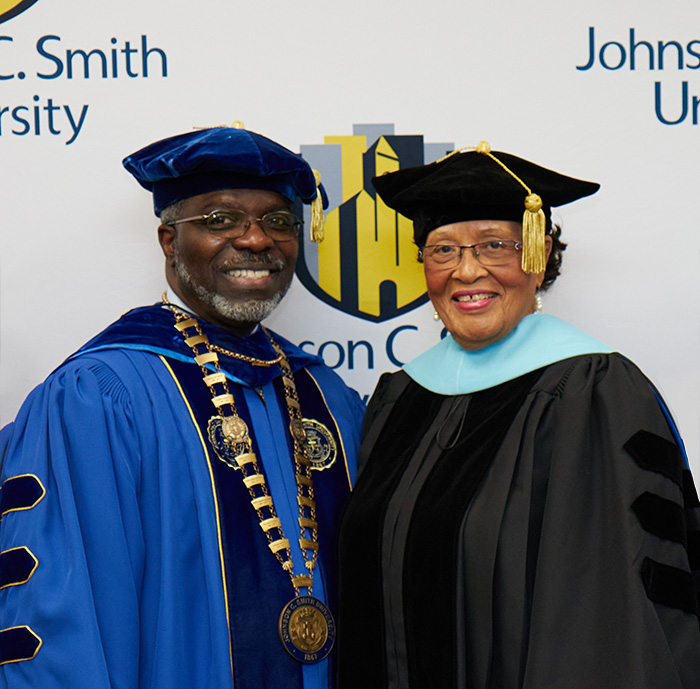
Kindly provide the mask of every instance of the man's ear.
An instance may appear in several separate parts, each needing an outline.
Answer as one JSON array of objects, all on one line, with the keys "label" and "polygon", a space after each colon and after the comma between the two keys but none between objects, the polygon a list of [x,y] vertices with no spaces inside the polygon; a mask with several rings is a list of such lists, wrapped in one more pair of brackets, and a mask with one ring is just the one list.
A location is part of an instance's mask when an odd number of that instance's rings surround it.
[{"label": "man's ear", "polygon": [[176,235],[176,231],[174,227],[170,225],[160,224],[157,230],[159,242],[167,263],[168,265],[172,265],[174,250],[174,243]]}]

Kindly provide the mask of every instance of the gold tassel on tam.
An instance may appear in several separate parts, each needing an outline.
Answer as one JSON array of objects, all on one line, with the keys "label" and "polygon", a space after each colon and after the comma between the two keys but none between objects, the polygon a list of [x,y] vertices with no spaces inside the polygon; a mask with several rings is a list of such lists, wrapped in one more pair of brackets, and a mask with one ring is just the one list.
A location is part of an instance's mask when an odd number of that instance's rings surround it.
[{"label": "gold tassel on tam", "polygon": [[541,197],[533,193],[529,187],[503,163],[491,153],[490,145],[484,141],[480,141],[476,148],[476,152],[486,155],[494,161],[526,190],[528,195],[525,200],[525,210],[523,218],[523,246],[521,264],[523,272],[536,274],[545,270],[546,264],[545,232],[546,220],[542,207],[543,203]]},{"label": "gold tassel on tam", "polygon": [[313,170],[317,188],[317,195],[311,205],[311,211],[312,215],[310,229],[311,240],[318,243],[324,240],[324,224],[323,203],[320,189],[318,188],[321,183],[321,175],[317,170]]},{"label": "gold tassel on tam", "polygon": [[542,207],[542,200],[537,194],[531,193],[525,199],[525,210],[523,218],[523,249],[521,265],[523,272],[536,274],[542,272],[546,268],[545,231],[546,219]]}]

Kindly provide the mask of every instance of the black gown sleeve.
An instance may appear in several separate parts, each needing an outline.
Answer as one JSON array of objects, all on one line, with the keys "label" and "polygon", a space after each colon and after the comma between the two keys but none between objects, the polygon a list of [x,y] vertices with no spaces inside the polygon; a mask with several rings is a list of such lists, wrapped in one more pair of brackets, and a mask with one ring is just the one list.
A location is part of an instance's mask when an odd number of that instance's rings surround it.
[{"label": "black gown sleeve", "polygon": [[[501,452],[514,454],[502,515],[498,515],[498,541],[493,563],[493,655],[483,675],[488,687],[534,689],[697,689],[700,685],[700,625],[698,617],[700,588],[699,507],[692,479],[670,423],[653,387],[632,363],[617,355],[594,355],[554,364],[540,379],[529,403],[513,426]],[[504,476],[488,477],[482,495],[489,495],[488,481],[504,483]],[[469,525],[468,532],[479,528],[477,523]]]}]

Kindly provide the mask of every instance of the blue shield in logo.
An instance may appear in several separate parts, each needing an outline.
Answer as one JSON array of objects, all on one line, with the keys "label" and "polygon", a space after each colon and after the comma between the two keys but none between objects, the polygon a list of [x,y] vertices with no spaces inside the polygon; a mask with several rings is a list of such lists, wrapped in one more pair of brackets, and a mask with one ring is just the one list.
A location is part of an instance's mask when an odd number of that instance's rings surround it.
[{"label": "blue shield in logo", "polygon": [[394,135],[392,125],[355,125],[353,136],[326,136],[323,145],[301,146],[301,154],[320,173],[331,203],[325,217],[325,240],[316,246],[306,236],[301,244],[296,273],[306,288],[324,302],[350,315],[376,322],[388,320],[422,305],[428,299],[421,265],[417,260],[417,250],[412,240],[412,222],[386,206],[376,194],[371,184],[372,177],[402,168],[420,165],[440,158],[453,150],[453,144],[424,144],[423,135]]}]

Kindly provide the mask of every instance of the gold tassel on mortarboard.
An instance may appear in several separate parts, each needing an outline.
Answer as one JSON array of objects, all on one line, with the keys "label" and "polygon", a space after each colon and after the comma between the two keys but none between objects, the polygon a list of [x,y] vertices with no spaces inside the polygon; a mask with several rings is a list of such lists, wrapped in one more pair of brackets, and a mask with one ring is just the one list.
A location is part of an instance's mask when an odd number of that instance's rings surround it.
[{"label": "gold tassel on mortarboard", "polygon": [[525,200],[525,210],[523,218],[523,251],[521,265],[523,272],[537,274],[546,269],[545,231],[546,219],[542,207],[542,200],[537,194],[529,193]]},{"label": "gold tassel on mortarboard", "polygon": [[314,177],[316,182],[317,190],[316,198],[311,202],[311,216],[310,235],[312,241],[319,243],[324,240],[324,225],[323,202],[320,189],[321,179],[321,175],[317,170],[313,170]]},{"label": "gold tassel on mortarboard", "polygon": [[542,207],[543,203],[541,197],[533,193],[527,185],[492,154],[488,142],[481,141],[476,148],[476,152],[487,155],[512,177],[526,190],[528,195],[525,200],[525,209],[523,217],[523,249],[521,262],[522,272],[536,274],[542,272],[546,266],[545,232],[546,220]]}]

